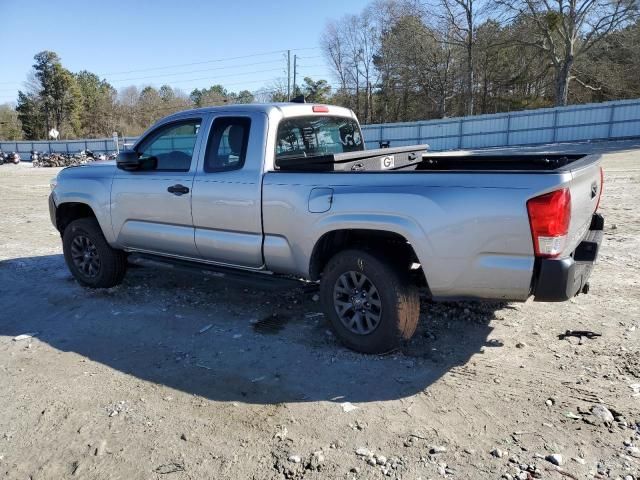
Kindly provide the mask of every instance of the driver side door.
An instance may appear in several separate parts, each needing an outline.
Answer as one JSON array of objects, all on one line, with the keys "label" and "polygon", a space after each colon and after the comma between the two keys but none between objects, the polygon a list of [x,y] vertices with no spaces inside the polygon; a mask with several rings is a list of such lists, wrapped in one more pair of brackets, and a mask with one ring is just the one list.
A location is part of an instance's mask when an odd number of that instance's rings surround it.
[{"label": "driver side door", "polygon": [[126,249],[181,257],[198,257],[194,236],[194,229],[191,211],[191,198],[195,170],[200,149],[202,118],[182,118],[182,119],[161,125],[147,135],[134,147],[145,167],[135,171],[118,170],[113,180],[111,198],[112,225],[118,243]]}]

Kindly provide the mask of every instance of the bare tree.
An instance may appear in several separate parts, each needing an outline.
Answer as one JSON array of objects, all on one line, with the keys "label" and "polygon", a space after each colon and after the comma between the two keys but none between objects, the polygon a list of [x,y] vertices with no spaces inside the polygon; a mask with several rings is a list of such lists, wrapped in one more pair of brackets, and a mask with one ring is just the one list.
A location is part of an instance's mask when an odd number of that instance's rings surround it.
[{"label": "bare tree", "polygon": [[521,43],[537,47],[548,58],[554,69],[555,103],[559,106],[566,105],[568,101],[569,87],[571,80],[575,80],[587,88],[589,87],[572,74],[575,61],[611,33],[638,18],[638,0],[556,0],[552,3],[548,0],[497,0],[500,4],[519,15],[529,17],[535,27],[537,37],[532,40],[518,39]]},{"label": "bare tree", "polygon": [[410,102],[412,106],[407,106],[406,110],[409,117],[422,118],[435,116],[442,117],[446,116],[449,102],[453,97],[453,48],[449,43],[440,41],[439,32],[433,31],[423,23],[420,17],[415,15],[402,17],[383,37],[382,46],[377,64],[383,69],[382,87],[387,99],[403,100],[404,96],[395,94],[399,91],[419,100]]},{"label": "bare tree", "polygon": [[136,135],[142,132],[138,125],[137,105],[140,94],[140,92],[136,86],[128,86],[120,90],[117,97],[119,109],[117,130],[121,132],[124,136],[131,135]]},{"label": "bare tree", "polygon": [[329,64],[340,83],[340,87],[345,91],[347,88],[347,57],[344,37],[341,24],[343,22],[333,21],[328,23],[321,38],[321,47]]},{"label": "bare tree", "polygon": [[435,0],[432,4],[428,5],[428,14],[439,20],[440,28],[443,32],[442,41],[461,48],[464,52],[465,70],[464,84],[465,92],[465,115],[473,115],[475,108],[475,52],[476,36],[478,25],[486,19],[490,6],[488,0]]},{"label": "bare tree", "polygon": [[376,0],[357,15],[349,15],[327,24],[321,40],[321,45],[327,60],[340,84],[336,92],[339,97],[345,96],[345,105],[353,108],[358,116],[366,123],[372,122],[374,114],[374,91],[378,85],[382,75],[381,70],[376,64],[376,60],[379,55],[383,35],[401,17],[417,10],[417,0]]},{"label": "bare tree", "polygon": [[269,85],[254,92],[254,100],[259,103],[278,102],[284,102],[288,101],[287,77],[281,77],[272,81]]}]

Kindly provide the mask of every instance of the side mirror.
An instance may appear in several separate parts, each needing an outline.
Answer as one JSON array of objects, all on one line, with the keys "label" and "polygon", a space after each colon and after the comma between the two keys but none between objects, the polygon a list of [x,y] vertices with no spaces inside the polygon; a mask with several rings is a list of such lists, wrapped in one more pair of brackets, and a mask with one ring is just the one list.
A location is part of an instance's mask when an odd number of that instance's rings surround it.
[{"label": "side mirror", "polygon": [[141,159],[139,153],[133,150],[123,151],[118,154],[116,161],[117,168],[127,171],[150,170],[156,168],[157,162],[157,158],[153,157]]},{"label": "side mirror", "polygon": [[140,159],[138,153],[132,150],[128,151],[123,151],[118,154],[116,161],[117,168],[128,171],[138,170],[141,165]]}]

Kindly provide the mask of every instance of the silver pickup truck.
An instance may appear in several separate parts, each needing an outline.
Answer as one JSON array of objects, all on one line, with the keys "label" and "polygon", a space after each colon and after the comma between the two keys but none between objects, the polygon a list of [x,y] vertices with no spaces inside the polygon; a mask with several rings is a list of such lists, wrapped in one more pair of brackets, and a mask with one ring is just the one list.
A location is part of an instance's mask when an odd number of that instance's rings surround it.
[{"label": "silver pickup truck", "polygon": [[282,276],[319,283],[321,305],[337,336],[350,348],[369,353],[389,351],[414,334],[419,316],[420,291],[435,300],[468,299],[562,301],[588,290],[588,280],[602,239],[603,217],[597,213],[603,178],[598,155],[462,155],[428,154],[426,145],[367,150],[355,114],[346,108],[312,104],[229,105],[186,111],[164,118],[142,135],[130,151],[121,153],[116,162],[100,162],[62,170],[52,185],[50,204],[51,220],[61,234],[66,264],[79,283],[88,287],[111,287],[123,281],[130,255],[250,272],[269,278]]}]

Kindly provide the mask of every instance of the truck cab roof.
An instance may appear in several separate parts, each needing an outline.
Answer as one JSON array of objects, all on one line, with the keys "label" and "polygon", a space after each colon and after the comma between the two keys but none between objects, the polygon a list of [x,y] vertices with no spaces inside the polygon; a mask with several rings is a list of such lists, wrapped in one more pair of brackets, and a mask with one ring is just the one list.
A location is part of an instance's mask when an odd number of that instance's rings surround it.
[{"label": "truck cab roof", "polygon": [[268,117],[275,113],[279,113],[282,118],[307,115],[311,115],[319,113],[313,110],[322,109],[322,113],[328,115],[332,115],[344,117],[356,118],[355,114],[349,109],[342,107],[330,105],[307,103],[256,103],[252,104],[239,104],[216,106],[193,109],[177,112],[160,120],[163,122],[173,119],[177,119],[187,115],[208,114],[238,114],[252,112],[260,112],[265,113]]}]

